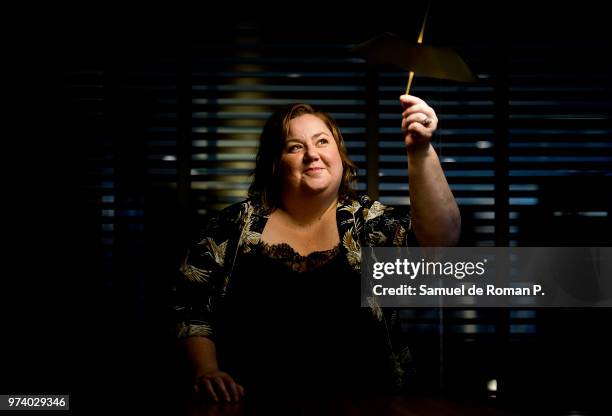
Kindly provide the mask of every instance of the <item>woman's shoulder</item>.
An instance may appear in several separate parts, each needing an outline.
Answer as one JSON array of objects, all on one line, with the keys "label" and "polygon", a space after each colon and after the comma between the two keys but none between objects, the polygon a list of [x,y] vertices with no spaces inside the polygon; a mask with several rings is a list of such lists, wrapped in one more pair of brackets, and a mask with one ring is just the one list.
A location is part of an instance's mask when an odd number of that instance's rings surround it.
[{"label": "woman's shoulder", "polygon": [[234,223],[238,224],[243,220],[245,216],[251,213],[260,212],[259,204],[254,199],[248,198],[232,204],[209,216],[206,222],[210,221]]},{"label": "woman's shoulder", "polygon": [[234,203],[224,208],[218,212],[217,216],[221,219],[232,222],[239,223],[241,220],[248,212],[253,210],[256,204],[250,199],[244,199],[244,200]]},{"label": "woman's shoulder", "polygon": [[232,204],[218,211],[209,214],[203,217],[199,229],[199,239],[205,236],[210,237],[219,237],[219,234],[227,235],[231,235],[233,230],[237,229],[242,224],[249,213],[255,210],[256,204],[250,199],[246,199]]}]

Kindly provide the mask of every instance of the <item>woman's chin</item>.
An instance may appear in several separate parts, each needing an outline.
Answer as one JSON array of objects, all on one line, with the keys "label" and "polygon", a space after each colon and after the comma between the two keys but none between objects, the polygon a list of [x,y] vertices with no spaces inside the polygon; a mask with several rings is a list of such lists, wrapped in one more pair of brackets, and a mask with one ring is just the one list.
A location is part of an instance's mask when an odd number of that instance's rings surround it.
[{"label": "woman's chin", "polygon": [[316,195],[326,193],[326,191],[330,188],[328,187],[319,187],[307,186],[302,188],[304,193],[306,193],[312,195]]},{"label": "woman's chin", "polygon": [[301,187],[304,193],[315,194],[324,193],[330,189],[331,184],[326,181],[306,181],[308,182],[303,182]]},{"label": "woman's chin", "polygon": [[314,196],[325,196],[333,194],[337,195],[339,187],[331,183],[327,182],[328,183],[303,183],[301,188],[303,193],[308,194]]}]

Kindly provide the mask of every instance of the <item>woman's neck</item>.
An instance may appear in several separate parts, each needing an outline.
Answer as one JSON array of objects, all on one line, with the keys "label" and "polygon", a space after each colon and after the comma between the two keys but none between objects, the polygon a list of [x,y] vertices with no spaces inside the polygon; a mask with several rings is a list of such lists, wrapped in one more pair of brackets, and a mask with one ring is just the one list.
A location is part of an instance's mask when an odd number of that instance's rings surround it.
[{"label": "woman's neck", "polygon": [[307,227],[315,224],[325,219],[330,215],[335,214],[335,210],[339,198],[335,195],[331,197],[311,197],[307,198],[291,197],[282,197],[282,205],[279,209],[295,226]]}]

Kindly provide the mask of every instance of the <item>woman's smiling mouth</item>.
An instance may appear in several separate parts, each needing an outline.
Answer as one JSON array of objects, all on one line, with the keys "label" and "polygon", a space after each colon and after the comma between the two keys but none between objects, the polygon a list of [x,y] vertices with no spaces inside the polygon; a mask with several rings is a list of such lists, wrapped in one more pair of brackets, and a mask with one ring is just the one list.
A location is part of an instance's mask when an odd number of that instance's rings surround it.
[{"label": "woman's smiling mouth", "polygon": [[313,173],[318,172],[324,169],[323,167],[312,167],[305,170],[304,173]]}]

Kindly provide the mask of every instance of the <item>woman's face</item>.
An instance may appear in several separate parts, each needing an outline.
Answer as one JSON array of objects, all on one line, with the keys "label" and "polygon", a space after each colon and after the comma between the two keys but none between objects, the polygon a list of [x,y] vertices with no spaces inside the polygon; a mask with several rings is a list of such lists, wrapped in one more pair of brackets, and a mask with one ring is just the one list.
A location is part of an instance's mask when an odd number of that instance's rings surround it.
[{"label": "woman's face", "polygon": [[343,169],[341,157],[335,140],[331,132],[322,120],[315,115],[305,114],[291,120],[289,124],[289,134],[286,139],[280,162],[280,166],[282,181],[282,192],[302,192],[317,194],[337,195],[342,179]]}]

